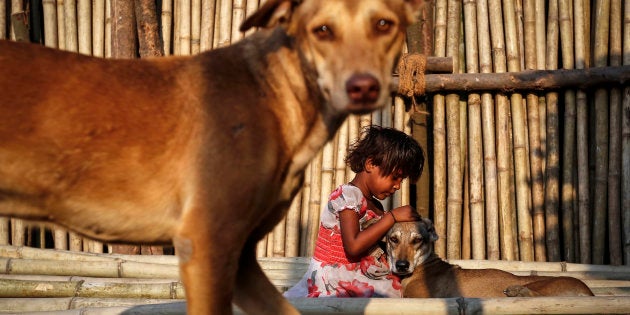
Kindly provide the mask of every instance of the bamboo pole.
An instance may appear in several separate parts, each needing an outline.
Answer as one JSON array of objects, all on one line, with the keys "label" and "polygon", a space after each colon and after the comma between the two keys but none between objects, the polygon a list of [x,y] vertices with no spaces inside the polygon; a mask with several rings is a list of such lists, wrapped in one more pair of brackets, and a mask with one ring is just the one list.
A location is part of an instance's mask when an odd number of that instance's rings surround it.
[{"label": "bamboo pole", "polygon": [[58,315],[66,314],[71,315],[91,315],[122,314],[127,311],[137,314],[185,314],[185,304],[182,300],[180,303],[171,303],[175,300],[170,299],[166,300],[113,298],[76,298],[66,297],[64,298],[26,298],[22,299],[10,298],[6,298],[0,299],[0,306],[4,310],[12,312],[40,312],[44,311],[51,312]]},{"label": "bamboo pole", "polygon": [[[393,116],[391,117],[392,123],[393,128],[405,132],[405,102],[402,98],[398,97],[394,97],[393,102]],[[389,209],[397,208],[403,205],[408,205],[410,200],[409,198],[410,196],[409,180],[406,179],[401,182],[400,186],[400,190],[397,191],[390,197],[391,201],[391,206]]]},{"label": "bamboo pole", "polygon": [[[619,88],[612,88],[610,92],[609,109],[610,107],[609,134],[609,158],[608,181],[608,242],[609,262],[613,265],[619,265],[623,264],[621,239],[620,179],[621,159],[621,129],[622,105],[621,92]],[[610,8],[610,33],[609,66],[620,66],[622,63],[622,30],[621,15],[622,5],[620,0],[612,0]]]},{"label": "bamboo pole", "polygon": [[6,274],[37,274],[60,275],[72,275],[94,277],[105,277],[110,278],[114,277],[127,278],[157,278],[178,279],[179,273],[177,266],[172,265],[156,264],[126,261],[64,261],[63,263],[53,260],[29,259],[22,259],[0,258],[0,265],[7,267]]},{"label": "bamboo pole", "polygon": [[343,123],[338,131],[336,135],[336,151],[334,165],[334,180],[333,187],[337,187],[345,183],[351,179],[346,177],[346,168],[345,159],[346,153],[348,149],[349,133],[349,128],[351,117],[348,117]]},{"label": "bamboo pole", "polygon": [[[527,109],[527,113],[530,169],[532,204],[533,219],[532,217],[534,245],[534,256],[536,261],[545,261],[547,258],[545,246],[545,232],[544,193],[544,184],[542,159],[543,155],[541,150],[539,106],[539,96],[533,93],[526,94]],[[537,47],[544,44],[537,41],[536,30],[536,5],[534,0],[524,0],[524,42],[528,43],[525,47],[525,69],[534,71],[537,67]],[[557,235],[556,246],[556,250],[559,250],[559,235],[557,226],[556,224],[555,233],[548,233],[548,235]]]},{"label": "bamboo pole", "polygon": [[172,54],[172,37],[173,15],[173,0],[163,0],[161,10],[161,30],[162,34],[164,55],[168,56]]},{"label": "bamboo pole", "polygon": [[217,41],[214,47],[221,47],[228,46],[232,41],[231,35],[232,33],[231,29],[232,23],[232,4],[233,6],[232,0],[220,0],[219,15],[218,22]]},{"label": "bamboo pole", "polygon": [[[499,217],[498,204],[496,149],[495,144],[495,108],[492,94],[486,92],[481,95],[481,113],[482,117],[484,172],[485,212],[486,241],[487,245],[487,259],[496,260],[500,259]],[[485,73],[491,73],[493,68],[492,63],[492,52],[491,47],[488,11],[488,5],[487,0],[479,0],[477,3],[477,20],[479,48],[479,62],[480,72]]]},{"label": "bamboo pole", "polygon": [[[446,102],[446,136],[447,144],[446,148],[448,157],[447,161],[448,165],[447,172],[447,215],[447,231],[446,235],[447,245],[447,258],[452,259],[456,259],[461,257],[461,244],[463,192],[462,189],[463,175],[462,171],[460,121],[459,95],[455,94],[449,94],[445,96]],[[453,57],[454,65],[453,70],[459,72],[458,60],[459,56],[461,12],[461,6],[459,1],[448,0],[446,31],[447,35],[446,40],[446,50],[447,56]]]},{"label": "bamboo pole", "polygon": [[201,0],[192,0],[191,7],[191,54],[198,54],[201,50],[201,4]]},{"label": "bamboo pole", "polygon": [[292,201],[286,217],[286,232],[284,248],[286,258],[287,257],[294,257],[299,255],[300,235],[301,226],[300,223],[300,210],[302,191],[299,191]]},{"label": "bamboo pole", "polygon": [[268,256],[277,257],[283,257],[287,254],[285,253],[286,233],[286,215],[274,228],[272,232],[273,236],[271,244],[271,250]]},{"label": "bamboo pole", "polygon": [[[348,124],[348,148],[355,142],[359,139],[360,133],[360,122],[361,116],[352,115],[347,118]],[[348,181],[352,179],[355,175],[348,165],[345,165],[345,176]],[[346,149],[343,153],[344,159],[349,149]]]},{"label": "bamboo pole", "polygon": [[65,21],[64,6],[65,8],[64,0],[57,0],[56,2],[57,18],[57,32],[58,44],[58,48],[62,50],[65,50],[66,42],[65,44],[66,39],[65,30]]},{"label": "bamboo pole", "polygon": [[158,283],[133,283],[111,282],[98,282],[81,280],[67,281],[40,281],[0,279],[0,298],[34,298],[75,297],[104,298],[134,298],[167,299],[185,299],[185,294],[182,282]]},{"label": "bamboo pole", "polygon": [[[536,48],[536,70],[542,70],[546,69],[546,10],[546,0],[535,0],[535,35],[537,43]],[[546,133],[547,129],[546,122],[546,100],[544,95],[540,95],[538,103],[539,105],[539,115],[540,119],[539,123],[540,129],[540,143],[541,151],[542,175],[545,179],[546,161],[544,158],[546,155],[546,145],[547,137]]]},{"label": "bamboo pole", "polygon": [[[434,167],[433,171],[434,183],[434,223],[437,234],[441,236],[435,243],[434,250],[439,257],[447,258],[447,249],[446,245],[447,233],[447,211],[446,207],[447,201],[447,192],[446,188],[447,182],[446,149],[446,107],[444,95],[435,95],[433,98],[433,138]],[[434,55],[438,57],[446,57],[446,38],[447,4],[446,0],[436,0],[435,5],[435,48]]]},{"label": "bamboo pole", "polygon": [[[523,98],[521,94],[514,93],[510,97],[511,102],[514,164],[514,175],[516,193],[518,234],[520,260],[533,260],[533,237],[531,211],[531,194],[528,177],[527,152],[527,139],[525,127],[525,115],[522,103]],[[504,6],[503,10],[506,35],[506,50],[508,71],[521,71],[520,60],[521,60],[518,47],[518,40],[514,0],[503,1]]]},{"label": "bamboo pole", "polygon": [[[46,47],[56,48],[58,47],[57,30],[57,17],[55,0],[43,0],[42,4],[44,23],[44,29],[45,39],[44,43]],[[3,23],[0,18],[0,25]]]},{"label": "bamboo pole", "polygon": [[[311,162],[311,179],[309,207],[309,216],[306,228],[305,253],[308,257],[313,255],[315,243],[319,229],[320,222],[319,221],[320,213],[322,205],[322,171],[323,153],[321,150]],[[323,202],[326,202],[328,195],[326,196]]]},{"label": "bamboo pole", "polygon": [[[627,210],[630,209],[630,116],[623,114],[622,123],[622,180],[621,184],[622,206],[622,233],[623,247],[622,249],[624,254],[623,259],[625,265],[630,265],[630,211]],[[624,19],[623,42],[623,65],[630,65],[630,0],[624,0]],[[630,112],[630,86],[625,86],[623,92],[623,112],[626,113]]]},{"label": "bamboo pole", "polygon": [[[508,260],[515,260],[515,243],[511,231],[513,230],[511,217],[514,217],[514,210],[511,205],[510,186],[510,168],[509,164],[511,147],[508,132],[508,119],[510,116],[510,110],[507,97],[503,94],[498,94],[495,96],[496,104],[496,125],[497,167],[498,201],[499,217],[501,258]],[[502,7],[501,2],[497,0],[488,0],[489,7],[494,9],[489,11],[490,30],[493,55],[494,67],[496,73],[501,73],[506,71],[506,62],[503,26],[503,21],[500,8]]]},{"label": "bamboo pole", "polygon": [[[485,236],[484,227],[486,226],[484,215],[483,184],[483,167],[484,163],[483,156],[481,117],[481,95],[474,93],[468,95],[468,118],[469,130],[468,134],[469,178],[470,212],[472,247],[472,259],[481,259],[485,258]],[[466,46],[466,73],[475,73],[479,72],[479,67],[478,63],[479,55],[479,51],[477,39],[478,30],[477,25],[477,4],[474,2],[464,2],[463,6],[465,23],[464,30]]]},{"label": "bamboo pole", "polygon": [[240,26],[244,20],[246,15],[246,0],[232,0],[233,4],[232,5],[232,19],[231,43],[235,42],[243,37],[243,33],[239,31]]},{"label": "bamboo pole", "polygon": [[[576,250],[576,261],[579,256],[579,261],[583,263],[591,263],[591,209],[589,193],[589,184],[590,178],[588,162],[588,109],[586,92],[583,90],[578,90],[576,94],[576,129],[577,165],[577,197],[578,201],[577,210],[578,224],[579,228],[578,241],[579,246]],[[574,8],[575,12],[574,16],[575,20],[575,67],[578,69],[585,69],[589,63],[590,23],[587,1],[576,1]]]},{"label": "bamboo pole", "polygon": [[201,18],[200,41],[200,50],[204,51],[212,49],[213,40],[214,36],[215,14],[215,6],[218,1],[212,0],[202,0]]},{"label": "bamboo pole", "polygon": [[79,53],[87,55],[92,55],[92,15],[91,0],[79,0],[76,4],[77,32],[78,49]]},{"label": "bamboo pole", "polygon": [[[557,230],[558,226],[558,216],[560,204],[560,151],[558,105],[558,92],[548,92],[546,95],[546,124],[547,142],[545,155],[546,159],[545,168],[545,221],[546,233],[551,233]],[[559,35],[558,0],[550,1],[548,12],[547,30],[546,39],[546,69],[553,70],[557,69],[558,59],[558,41]],[[574,262],[573,229],[573,210],[569,207],[563,211],[562,229],[564,237],[564,259]],[[551,253],[559,244],[555,242],[555,237],[552,235],[546,237],[546,245],[547,253]],[[572,188],[566,186],[567,194]],[[549,260],[555,260],[548,257],[546,258]],[[568,203],[571,198],[567,198]]]},{"label": "bamboo pole", "polygon": [[[574,209],[573,204],[575,193],[573,182],[575,178],[575,140],[576,121],[575,117],[576,109],[575,90],[566,90],[564,93],[565,112],[563,121],[564,123],[564,149],[562,157],[564,163],[563,168],[563,205],[562,212],[564,221],[562,224],[566,238],[566,245],[572,242],[573,218]],[[571,10],[569,1],[561,0],[558,6],[558,12],[561,44],[562,50],[562,67],[565,69],[574,69],[573,38],[573,30]],[[549,260],[556,261],[561,259],[558,229],[551,229],[547,232],[549,255]],[[547,227],[551,228],[558,225],[558,213],[553,211],[548,212]]]},{"label": "bamboo pole", "polygon": [[[609,145],[608,133],[609,127],[608,92],[605,88],[600,88],[595,91],[594,99],[595,105],[595,154],[594,158],[595,172],[595,178],[593,198],[593,226],[592,261],[596,264],[603,264],[606,240],[607,192],[608,155]],[[608,64],[610,4],[610,0],[596,0],[595,19],[595,38],[593,54],[595,67],[604,67]]]},{"label": "bamboo pole", "polygon": [[309,223],[312,224],[310,221],[312,219],[310,209],[311,188],[312,170],[312,161],[305,167],[304,182],[302,186],[302,198],[300,208],[300,228],[301,232],[300,237],[300,256],[308,256],[309,254],[307,250],[309,246],[308,241],[312,241],[308,235],[309,229]]},{"label": "bamboo pole", "polygon": [[181,35],[180,31],[182,22],[180,17],[181,11],[181,1],[174,1],[173,8],[173,34],[172,41],[173,51],[173,55],[181,55],[180,51],[181,41],[180,39]]},{"label": "bamboo pole", "polygon": [[[24,6],[23,5],[23,1],[21,0],[11,0],[10,3],[10,8],[9,12],[12,13],[8,16],[12,16],[15,13],[23,11]],[[16,39],[15,28],[14,30],[13,24],[11,20],[9,20],[9,30],[10,28],[9,35],[11,40],[15,41]]]},{"label": "bamboo pole", "polygon": [[267,244],[269,236],[269,235],[273,235],[271,234],[266,234],[262,239],[257,242],[256,248],[256,252],[257,258],[263,257],[267,257]]},{"label": "bamboo pole", "polygon": [[10,244],[10,218],[6,217],[0,217],[0,245],[6,245]]},{"label": "bamboo pole", "polygon": [[92,55],[99,57],[105,57],[105,0],[94,0],[92,4]]},{"label": "bamboo pole", "polygon": [[64,49],[68,51],[78,52],[78,41],[77,34],[78,30],[77,23],[77,16],[76,12],[77,4],[77,0],[64,0],[63,12],[64,18],[64,22],[65,44]]},{"label": "bamboo pole", "polygon": [[6,5],[6,1],[0,1],[0,39],[7,39],[6,35],[7,31],[6,27],[7,23],[6,17],[7,15]]},{"label": "bamboo pole", "polygon": [[[23,220],[19,219],[11,219],[10,224],[11,230],[9,235],[11,244],[16,245],[24,245],[25,243],[24,235],[26,226]],[[24,4],[22,0],[11,0],[10,5],[10,15],[8,16],[13,16],[14,13],[22,12],[24,8]],[[16,33],[12,22],[10,18],[9,22],[10,34],[10,40],[16,40]],[[6,226],[9,227],[8,223]]]},{"label": "bamboo pole", "polygon": [[105,0],[105,28],[104,41],[105,39],[104,48],[104,58],[111,58],[112,54],[112,28],[111,0]]},{"label": "bamboo pole", "polygon": [[180,10],[177,16],[175,17],[179,17],[179,55],[191,55],[191,0],[181,0],[176,2],[178,3]]}]

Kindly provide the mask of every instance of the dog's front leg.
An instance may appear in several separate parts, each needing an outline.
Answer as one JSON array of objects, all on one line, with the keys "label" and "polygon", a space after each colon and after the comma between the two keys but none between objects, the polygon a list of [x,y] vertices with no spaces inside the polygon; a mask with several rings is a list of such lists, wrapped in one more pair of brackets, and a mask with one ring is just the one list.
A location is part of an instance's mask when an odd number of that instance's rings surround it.
[{"label": "dog's front leg", "polygon": [[240,250],[228,247],[233,243],[221,241],[220,228],[214,225],[213,221],[206,219],[202,213],[193,214],[188,212],[173,241],[178,258],[179,256],[180,275],[184,283],[187,303],[187,314],[192,315],[225,314],[232,314],[232,306],[231,302],[234,288],[236,268],[232,267],[237,264]]},{"label": "dog's front leg", "polygon": [[237,305],[248,314],[267,314],[271,315],[288,314],[300,314],[279,292],[277,288],[271,283],[262,270],[256,258],[255,251],[255,243],[250,241],[245,247],[241,255],[237,276],[237,284],[234,297],[236,306]]}]

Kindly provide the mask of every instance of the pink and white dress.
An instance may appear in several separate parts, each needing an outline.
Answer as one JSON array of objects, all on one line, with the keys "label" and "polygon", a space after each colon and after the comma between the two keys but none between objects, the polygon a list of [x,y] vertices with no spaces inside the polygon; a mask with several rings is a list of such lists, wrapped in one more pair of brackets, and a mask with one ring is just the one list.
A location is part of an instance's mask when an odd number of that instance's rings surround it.
[{"label": "pink and white dress", "polygon": [[326,206],[322,208],[319,231],[315,249],[308,269],[303,278],[294,286],[284,293],[284,297],[401,297],[401,288],[400,279],[391,273],[385,255],[381,250],[367,254],[359,260],[350,260],[346,257],[343,247],[340,229],[339,211],[350,209],[359,213],[361,230],[366,222],[373,219],[380,220],[381,216],[367,208],[367,201],[360,189],[346,183],[333,191]]}]

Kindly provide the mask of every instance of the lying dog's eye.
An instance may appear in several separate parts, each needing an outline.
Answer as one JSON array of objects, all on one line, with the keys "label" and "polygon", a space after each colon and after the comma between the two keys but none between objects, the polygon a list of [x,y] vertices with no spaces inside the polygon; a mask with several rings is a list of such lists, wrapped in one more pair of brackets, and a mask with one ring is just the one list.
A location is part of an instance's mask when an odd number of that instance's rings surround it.
[{"label": "lying dog's eye", "polygon": [[390,242],[395,244],[399,243],[399,242],[398,238],[393,236],[394,237],[391,237],[389,238]]},{"label": "lying dog's eye", "polygon": [[375,28],[376,31],[380,33],[388,33],[394,24],[392,21],[384,19],[381,19],[377,21]]},{"label": "lying dog's eye", "polygon": [[417,238],[413,238],[411,241],[412,244],[418,244],[422,242],[422,238],[420,237],[415,237]]},{"label": "lying dog's eye", "polygon": [[315,36],[321,40],[331,40],[333,39],[334,35],[332,31],[329,26],[325,25],[321,25],[313,29],[313,32]]}]

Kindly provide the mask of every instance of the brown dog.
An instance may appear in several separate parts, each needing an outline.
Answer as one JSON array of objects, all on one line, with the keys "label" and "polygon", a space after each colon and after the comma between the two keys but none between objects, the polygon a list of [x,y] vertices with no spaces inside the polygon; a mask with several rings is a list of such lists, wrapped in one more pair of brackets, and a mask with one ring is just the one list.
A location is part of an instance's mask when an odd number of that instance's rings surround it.
[{"label": "brown dog", "polygon": [[0,215],[52,221],[89,237],[107,242],[146,243],[173,243],[180,260],[181,274],[186,290],[189,314],[231,313],[231,300],[249,314],[297,313],[268,280],[256,261],[255,244],[279,222],[302,184],[304,168],[350,113],[365,113],[384,105],[390,96],[389,88],[393,67],[404,43],[406,27],[413,21],[422,0],[269,0],[241,26],[242,32],[256,26],[266,28],[229,47],[189,57],[175,57],[140,60],[105,60],[24,44],[0,41]]},{"label": "brown dog", "polygon": [[464,269],[446,262],[433,253],[433,244],[438,238],[431,221],[427,219],[415,222],[397,223],[389,230],[386,237],[388,258],[393,273],[406,277],[402,280],[403,292],[404,297],[444,298],[453,297],[475,297],[480,298],[514,296],[593,296],[591,290],[580,280],[569,277],[517,276],[505,271],[494,269]]}]

